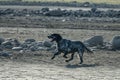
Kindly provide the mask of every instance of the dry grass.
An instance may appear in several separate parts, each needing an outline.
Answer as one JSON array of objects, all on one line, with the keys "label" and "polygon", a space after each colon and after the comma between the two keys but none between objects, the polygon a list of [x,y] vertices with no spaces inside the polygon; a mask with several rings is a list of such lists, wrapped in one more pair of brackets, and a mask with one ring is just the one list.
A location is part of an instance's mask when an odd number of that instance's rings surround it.
[{"label": "dry grass", "polygon": [[81,3],[85,2],[98,3],[102,3],[115,4],[120,4],[120,0],[22,0],[25,1],[44,1],[42,2],[46,1],[47,3],[47,1],[52,2],[57,2],[55,1],[64,2],[70,2],[74,1],[81,2]]},{"label": "dry grass", "polygon": [[18,39],[23,41],[24,40],[27,38],[33,38],[37,40],[37,41],[41,41],[49,39],[47,37],[47,36],[52,33],[58,33],[62,35],[63,35],[63,37],[74,40],[78,40],[83,41],[91,37],[96,35],[100,35],[104,37],[105,41],[111,41],[113,37],[113,36],[118,35],[120,34],[120,31],[113,31],[97,30],[89,30],[73,29],[54,29],[38,28],[2,28],[1,26],[0,31],[0,36],[6,38],[18,38]]}]

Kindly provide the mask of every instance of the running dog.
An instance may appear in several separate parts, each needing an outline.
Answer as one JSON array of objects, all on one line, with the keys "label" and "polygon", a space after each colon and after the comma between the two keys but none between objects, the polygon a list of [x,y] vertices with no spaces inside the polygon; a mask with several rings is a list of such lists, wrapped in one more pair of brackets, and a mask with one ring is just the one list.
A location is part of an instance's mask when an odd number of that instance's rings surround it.
[{"label": "running dog", "polygon": [[56,33],[49,35],[48,38],[51,39],[51,42],[55,41],[57,44],[58,50],[53,56],[51,59],[53,59],[58,55],[62,53],[64,53],[63,57],[66,58],[68,57],[66,55],[70,53],[71,53],[71,58],[65,61],[67,62],[71,61],[72,59],[73,61],[74,55],[76,52],[79,54],[80,60],[80,64],[84,63],[83,62],[83,55],[85,50],[86,50],[91,53],[94,53],[89,49],[80,41],[73,41],[65,39],[64,40],[60,34],[54,34]]}]

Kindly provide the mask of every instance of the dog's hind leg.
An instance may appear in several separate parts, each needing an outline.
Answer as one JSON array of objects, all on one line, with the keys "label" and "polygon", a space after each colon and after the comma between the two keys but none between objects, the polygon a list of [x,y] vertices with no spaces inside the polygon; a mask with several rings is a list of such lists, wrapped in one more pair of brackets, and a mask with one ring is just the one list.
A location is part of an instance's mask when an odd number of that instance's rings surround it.
[{"label": "dog's hind leg", "polygon": [[83,49],[79,49],[78,52],[80,59],[80,64],[84,63],[83,62],[83,56],[84,50]]},{"label": "dog's hind leg", "polygon": [[60,52],[56,52],[51,59],[54,59],[56,55],[62,54]]},{"label": "dog's hind leg", "polygon": [[68,62],[70,61],[73,60],[74,56],[74,53],[72,53],[71,56],[71,58],[65,61]]}]

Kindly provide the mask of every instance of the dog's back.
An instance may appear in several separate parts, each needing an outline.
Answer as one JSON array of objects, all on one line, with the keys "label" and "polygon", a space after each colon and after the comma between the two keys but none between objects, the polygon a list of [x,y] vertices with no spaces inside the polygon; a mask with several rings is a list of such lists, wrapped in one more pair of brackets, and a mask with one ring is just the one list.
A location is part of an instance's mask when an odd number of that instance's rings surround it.
[{"label": "dog's back", "polygon": [[60,42],[58,47],[60,47],[58,48],[64,52],[69,52],[67,53],[72,52],[77,52],[79,48],[80,49],[83,50],[83,49],[88,51],[88,52],[92,53],[92,51],[85,46],[81,41],[73,41],[65,39],[62,39],[64,40],[60,40],[62,41]]},{"label": "dog's back", "polygon": [[82,42],[78,41],[73,41],[65,39],[62,39],[58,44],[58,49],[63,52],[69,52],[67,53],[71,52],[75,52],[79,49],[77,48],[81,48],[81,50],[83,46]]}]

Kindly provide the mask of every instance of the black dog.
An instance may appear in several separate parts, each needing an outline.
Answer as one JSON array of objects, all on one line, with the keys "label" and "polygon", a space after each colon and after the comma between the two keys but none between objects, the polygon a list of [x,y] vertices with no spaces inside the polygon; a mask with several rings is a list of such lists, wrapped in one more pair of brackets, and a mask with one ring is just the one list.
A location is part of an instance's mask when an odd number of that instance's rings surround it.
[{"label": "black dog", "polygon": [[56,55],[58,55],[62,53],[64,53],[63,57],[67,58],[66,54],[67,55],[69,53],[71,53],[71,58],[65,61],[67,62],[72,61],[70,60],[74,60],[73,59],[75,52],[78,52],[80,59],[81,62],[79,63],[82,64],[83,62],[83,54],[85,50],[86,50],[91,53],[94,53],[86,47],[82,42],[78,41],[73,41],[65,39],[62,38],[61,35],[57,34],[52,34],[47,37],[52,40],[51,41],[51,42],[56,41],[58,49],[58,53],[57,51],[51,59],[54,59]]}]

